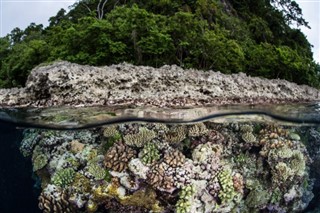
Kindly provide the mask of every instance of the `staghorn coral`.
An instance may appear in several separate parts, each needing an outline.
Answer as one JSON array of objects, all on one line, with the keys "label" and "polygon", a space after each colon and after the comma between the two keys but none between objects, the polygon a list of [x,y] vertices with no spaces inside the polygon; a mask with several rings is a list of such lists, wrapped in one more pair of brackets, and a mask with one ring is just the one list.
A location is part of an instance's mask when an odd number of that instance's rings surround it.
[{"label": "staghorn coral", "polygon": [[154,133],[153,131],[146,129],[148,128],[141,127],[140,129],[139,127],[139,132],[135,134],[129,134],[125,136],[123,138],[126,144],[130,146],[142,147],[147,143],[149,142],[156,137],[155,131]]},{"label": "staghorn coral", "polygon": [[148,165],[152,164],[158,160],[160,159],[160,155],[159,151],[156,146],[155,143],[149,142],[144,146],[142,150],[139,154],[139,157],[144,164]]},{"label": "staghorn coral", "polygon": [[128,163],[130,160],[132,158],[136,156],[136,151],[131,148],[125,144],[120,142],[116,143],[109,149],[105,155],[104,163],[105,167],[115,171],[121,172],[127,169],[128,167]]},{"label": "staghorn coral", "polygon": [[204,123],[198,123],[196,124],[195,124],[190,127],[189,126],[188,132],[188,136],[195,137],[202,136],[200,135],[205,135],[208,131],[208,130]]},{"label": "staghorn coral", "polygon": [[75,173],[74,169],[70,168],[68,168],[59,170],[52,176],[51,180],[53,184],[64,188],[67,186],[68,186],[74,181]]},{"label": "staghorn coral", "polygon": [[39,197],[39,209],[43,211],[43,213],[74,213],[76,212],[70,204],[68,200],[68,196],[65,190],[63,190],[60,188],[49,184],[43,191]]}]

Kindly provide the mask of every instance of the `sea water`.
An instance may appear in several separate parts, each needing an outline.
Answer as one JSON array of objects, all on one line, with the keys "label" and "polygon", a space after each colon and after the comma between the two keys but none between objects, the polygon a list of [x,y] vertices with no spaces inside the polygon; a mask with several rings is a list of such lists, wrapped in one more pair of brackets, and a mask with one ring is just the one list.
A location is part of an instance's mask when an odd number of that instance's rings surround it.
[{"label": "sea water", "polygon": [[0,187],[1,191],[0,212],[318,212],[320,205],[319,197],[320,181],[320,127],[319,104],[308,104],[212,107],[178,108],[174,109],[146,107],[67,107],[47,108],[1,109],[0,116],[1,121],[0,128],[1,142]]}]

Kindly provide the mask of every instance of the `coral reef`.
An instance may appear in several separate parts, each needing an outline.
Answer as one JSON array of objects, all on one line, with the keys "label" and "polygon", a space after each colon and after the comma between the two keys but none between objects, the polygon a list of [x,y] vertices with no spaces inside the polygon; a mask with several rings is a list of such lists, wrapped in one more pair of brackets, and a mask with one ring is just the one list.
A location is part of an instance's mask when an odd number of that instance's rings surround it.
[{"label": "coral reef", "polygon": [[[26,131],[20,149],[24,156],[32,156],[33,170],[41,179],[42,192],[39,198],[39,208],[44,212],[98,212],[183,212],[187,213],[268,212],[302,212],[314,197],[312,192],[314,181],[309,174],[312,161],[304,144],[304,139],[296,128],[249,123],[218,124],[211,122],[184,125],[144,123],[115,124],[89,130],[73,131],[32,130]],[[310,130],[309,135],[315,140],[320,137],[316,130]],[[318,150],[313,150],[313,156],[317,156]]]}]

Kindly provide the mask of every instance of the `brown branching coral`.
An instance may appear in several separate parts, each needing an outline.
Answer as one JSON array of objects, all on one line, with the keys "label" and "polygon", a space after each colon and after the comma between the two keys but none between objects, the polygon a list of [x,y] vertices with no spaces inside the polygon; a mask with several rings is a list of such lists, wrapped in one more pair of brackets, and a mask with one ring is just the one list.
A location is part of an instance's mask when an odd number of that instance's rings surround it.
[{"label": "brown branching coral", "polygon": [[219,132],[215,130],[211,130],[207,132],[208,133],[198,138],[192,140],[191,143],[191,149],[193,149],[198,146],[198,145],[207,143],[220,144],[224,142],[225,141],[225,137]]},{"label": "brown branching coral", "polygon": [[172,176],[168,176],[165,171],[169,169],[169,167],[166,163],[162,162],[162,163],[156,165],[151,169],[147,175],[147,179],[150,185],[157,189],[158,189],[166,191],[171,192],[175,189],[174,183],[174,179]]},{"label": "brown branching coral", "polygon": [[185,161],[185,157],[180,151],[175,149],[170,149],[172,150],[167,150],[164,155],[163,161],[170,166],[175,168],[176,167],[181,166],[183,165]]},{"label": "brown branching coral", "polygon": [[119,142],[117,143],[116,143],[109,149],[105,155],[104,163],[106,167],[112,170],[119,172],[121,172],[127,169],[128,167],[128,163],[132,157],[136,156],[136,151],[131,148],[123,143]]},{"label": "brown branching coral", "polygon": [[111,126],[106,126],[103,130],[103,136],[106,137],[112,137],[119,134],[119,133],[116,127],[118,126],[114,125],[109,125]]},{"label": "brown branching coral", "polygon": [[139,128],[139,132],[135,134],[129,134],[125,136],[124,135],[124,140],[127,145],[131,146],[142,147],[147,143],[149,142],[156,137],[156,135],[153,131],[143,127],[144,128]]},{"label": "brown branching coral", "polygon": [[63,190],[53,185],[48,185],[45,189],[41,194],[39,198],[39,207],[43,212],[44,213],[73,213],[75,212],[68,200],[68,196],[65,190]]},{"label": "brown branching coral", "polygon": [[173,126],[164,136],[164,140],[170,144],[174,144],[178,143],[182,141],[186,138],[186,127],[184,126]]},{"label": "brown branching coral", "polygon": [[239,173],[237,173],[233,175],[233,184],[235,191],[239,192],[239,193],[243,194],[244,184],[243,176]]},{"label": "brown branching coral", "polygon": [[205,134],[209,131],[208,130],[204,123],[198,123],[189,127],[188,131],[188,135],[192,137],[197,137]]}]

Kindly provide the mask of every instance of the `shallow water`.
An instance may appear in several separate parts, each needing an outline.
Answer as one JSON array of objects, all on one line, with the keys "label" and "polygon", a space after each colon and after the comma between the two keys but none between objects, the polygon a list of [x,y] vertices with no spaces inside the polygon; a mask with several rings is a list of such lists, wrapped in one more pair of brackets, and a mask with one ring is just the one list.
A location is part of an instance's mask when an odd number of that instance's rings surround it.
[{"label": "shallow water", "polygon": [[309,104],[254,106],[241,106],[169,109],[149,108],[112,107],[24,109],[2,109],[0,113],[1,148],[1,192],[0,212],[36,212],[131,212],[313,212],[317,212],[320,205],[320,127],[319,104]]}]

